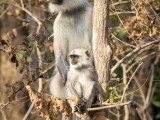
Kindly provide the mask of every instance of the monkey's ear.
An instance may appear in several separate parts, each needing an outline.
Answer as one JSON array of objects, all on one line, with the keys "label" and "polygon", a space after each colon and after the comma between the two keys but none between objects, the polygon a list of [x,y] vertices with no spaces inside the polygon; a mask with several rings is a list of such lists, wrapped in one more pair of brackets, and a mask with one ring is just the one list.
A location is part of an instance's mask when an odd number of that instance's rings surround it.
[{"label": "monkey's ear", "polygon": [[87,51],[85,52],[88,57],[90,57],[90,55],[89,51]]}]

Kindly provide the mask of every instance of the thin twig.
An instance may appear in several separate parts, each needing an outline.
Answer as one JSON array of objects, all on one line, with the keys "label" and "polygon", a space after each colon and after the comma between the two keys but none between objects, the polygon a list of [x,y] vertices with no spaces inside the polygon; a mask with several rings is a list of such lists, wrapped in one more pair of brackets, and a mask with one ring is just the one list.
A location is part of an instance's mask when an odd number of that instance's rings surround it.
[{"label": "thin twig", "polygon": [[122,1],[114,3],[113,3],[109,6],[112,7],[120,4],[129,3],[130,3],[130,1]]},{"label": "thin twig", "polygon": [[27,120],[27,119],[30,114],[32,109],[33,109],[35,102],[33,101],[30,106],[28,110],[23,118],[23,120]]},{"label": "thin twig", "polygon": [[[146,51],[152,49],[152,46],[150,46],[145,48],[141,50],[140,50],[134,55],[132,57],[129,61],[127,61],[128,66],[129,65],[140,55]],[[139,59],[139,61],[140,61],[140,60]]]},{"label": "thin twig", "polygon": [[[123,27],[124,29],[125,27],[125,25],[123,23],[121,18],[120,17],[116,8],[116,6],[114,6],[115,8],[115,12],[120,22]],[[131,38],[134,42],[137,46],[138,45],[135,39],[133,38]],[[131,36],[129,32],[129,31],[126,30],[127,34],[130,36]],[[113,0],[110,1],[113,3]]]},{"label": "thin twig", "polygon": [[[114,113],[111,109],[107,110],[113,115],[117,117],[118,119],[120,116],[120,115],[116,113]],[[120,110],[115,111],[118,112]]]},{"label": "thin twig", "polygon": [[132,0],[131,1],[131,2],[136,12],[136,19],[139,15],[137,14],[139,14],[137,9],[136,8],[136,7]]},{"label": "thin twig", "polygon": [[122,102],[124,98],[126,90],[127,90],[130,83],[135,74],[143,63],[139,64],[139,65],[134,72],[131,77],[129,81],[125,87],[125,89],[122,96],[121,101]]},{"label": "thin twig", "polygon": [[11,0],[10,4],[8,6],[5,10],[0,16],[0,18],[7,12],[11,5],[12,1],[13,0]]},{"label": "thin twig", "polygon": [[[39,65],[38,63],[39,67],[39,72],[41,72],[42,68],[42,59],[40,51],[38,47],[37,41],[35,41],[35,44],[38,58],[38,61]],[[30,114],[32,109],[33,109],[33,108],[35,104],[35,102],[33,101],[25,115],[23,119],[24,120],[26,120]],[[39,84],[38,88],[38,92],[41,92],[42,91],[43,83],[42,82],[42,78],[38,78]]]},{"label": "thin twig", "polygon": [[137,48],[135,46],[127,43],[123,41],[118,38],[113,34],[112,35],[115,39],[128,46],[133,48]]},{"label": "thin twig", "polygon": [[148,105],[149,102],[151,98],[151,95],[152,91],[151,93],[152,89],[154,76],[155,66],[158,62],[160,58],[160,55],[158,55],[156,59],[152,65],[151,66],[151,71],[152,69],[151,73],[151,77],[148,91],[147,94],[148,92],[146,99],[146,104]]},{"label": "thin twig", "polygon": [[24,5],[23,0],[20,0],[20,2],[23,9],[24,7]]},{"label": "thin twig", "polygon": [[[123,82],[126,86],[127,82],[127,71],[126,73],[127,65],[125,64],[120,65],[122,66],[123,74]],[[124,120],[128,120],[129,118],[129,111],[128,106],[124,106]],[[124,97],[124,102],[128,101],[127,100],[127,97],[125,95]],[[123,89],[124,93],[125,91],[125,86]],[[121,102],[122,102],[122,101],[121,100]]]},{"label": "thin twig", "polygon": [[127,96],[136,92],[140,90],[140,88],[141,88],[145,85],[148,80],[147,78],[142,85],[137,89],[133,91],[126,94],[125,96]]},{"label": "thin twig", "polygon": [[26,98],[30,96],[26,96],[24,97],[23,97],[19,99],[9,102],[5,103],[3,103],[1,109],[0,110],[2,110],[8,106],[8,105],[13,103],[18,102],[21,100]]},{"label": "thin twig", "polygon": [[36,33],[39,34],[40,33],[40,29],[42,24],[38,18],[36,17],[29,11],[25,8],[20,6],[16,3],[12,5],[14,5],[15,6],[27,13],[27,14],[33,18],[38,25]]},{"label": "thin twig", "polygon": [[[142,87],[136,77],[134,75],[135,81],[139,89],[143,103],[144,106],[146,106],[145,101],[145,97],[144,93],[142,89]],[[150,74],[149,74],[145,81],[143,85],[147,82],[150,76]]]},{"label": "thin twig", "polygon": [[116,103],[112,105],[99,107],[93,108],[88,108],[87,111],[94,111],[106,109],[112,108],[119,107],[130,104],[132,102],[130,101],[123,103]]},{"label": "thin twig", "polygon": [[111,15],[109,16],[120,14],[136,14],[136,12],[134,11],[123,11],[121,12],[116,12],[108,14]]},{"label": "thin twig", "polygon": [[[4,111],[4,110],[1,109],[2,107],[2,106],[1,104],[0,106],[1,112],[4,119],[5,120],[7,120],[6,115]],[[2,105],[4,103],[4,102],[2,98],[3,97],[0,97],[1,99]]]},{"label": "thin twig", "polygon": [[134,54],[140,50],[150,46],[150,45],[155,44],[160,42],[160,38],[159,40],[152,41],[147,43],[144,45],[140,47],[140,46],[135,49],[131,52],[129,53],[118,62],[117,62],[111,70],[111,74],[123,63],[126,59],[130,57]]}]

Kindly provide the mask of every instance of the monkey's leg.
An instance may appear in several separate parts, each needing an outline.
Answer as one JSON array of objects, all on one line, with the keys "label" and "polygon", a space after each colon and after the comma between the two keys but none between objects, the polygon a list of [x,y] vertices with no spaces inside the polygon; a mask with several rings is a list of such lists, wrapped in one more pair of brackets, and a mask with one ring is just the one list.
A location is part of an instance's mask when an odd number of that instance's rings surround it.
[{"label": "monkey's leg", "polygon": [[69,120],[80,120],[80,114],[79,114],[73,110],[75,109],[74,103],[75,102],[71,101],[69,102],[72,109],[72,113],[69,117]]},{"label": "monkey's leg", "polygon": [[92,83],[90,83],[90,84],[84,93],[83,96],[85,100],[86,104],[85,107],[86,105],[86,109],[90,107],[91,107],[92,104],[95,96],[96,96],[96,87],[94,86],[96,86],[94,82]]},{"label": "monkey's leg", "polygon": [[50,91],[53,96],[61,98],[67,98],[67,92],[65,87],[63,83],[63,81],[59,73],[58,73],[50,79]]},{"label": "monkey's leg", "polygon": [[[68,96],[77,96],[78,98],[78,100],[79,98],[81,102],[82,93],[82,89],[80,83],[76,82],[74,85],[74,87],[71,83],[67,83],[66,88],[67,86],[67,90]],[[70,101],[70,105],[72,109],[72,115],[70,116],[70,120],[80,120],[80,114],[79,114],[76,112],[74,111],[78,111],[76,110],[80,108],[76,108],[80,106],[75,106],[74,102],[72,101]],[[69,82],[68,80],[67,82]]]}]

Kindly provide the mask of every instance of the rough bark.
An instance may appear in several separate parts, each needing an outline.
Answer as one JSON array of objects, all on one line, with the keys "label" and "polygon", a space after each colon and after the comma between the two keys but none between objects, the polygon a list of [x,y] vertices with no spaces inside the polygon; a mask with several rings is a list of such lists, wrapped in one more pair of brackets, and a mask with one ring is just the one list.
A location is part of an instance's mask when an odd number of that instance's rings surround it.
[{"label": "rough bark", "polygon": [[109,37],[109,31],[108,29],[109,25],[108,21],[109,13],[109,0],[95,0],[94,2],[93,19],[93,47],[94,61],[96,70],[98,75],[98,79],[100,84],[101,92],[103,99],[106,100],[107,96],[106,91],[107,83],[110,79],[111,64],[112,50],[110,45],[110,41],[108,35]]}]

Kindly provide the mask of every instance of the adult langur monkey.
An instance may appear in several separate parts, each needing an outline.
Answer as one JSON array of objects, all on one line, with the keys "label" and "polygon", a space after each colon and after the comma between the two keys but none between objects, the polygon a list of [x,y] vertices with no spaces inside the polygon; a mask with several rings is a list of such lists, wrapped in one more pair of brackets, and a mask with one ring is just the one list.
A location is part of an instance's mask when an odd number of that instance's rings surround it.
[{"label": "adult langur monkey", "polygon": [[55,76],[51,78],[50,86],[50,90],[52,95],[60,98],[66,98],[67,92],[65,85],[66,85],[67,79],[67,74],[69,70],[69,66],[67,57],[71,51],[77,48],[84,48],[91,53],[92,53],[92,15],[93,9],[91,4],[86,0],[50,0],[49,4],[49,8],[50,12],[54,13],[58,13],[58,14],[54,22],[53,28],[54,34],[53,32],[54,38],[54,44],[55,62],[57,70],[57,72]]},{"label": "adult langur monkey", "polygon": [[49,4],[49,8],[50,12],[55,13],[53,12],[58,13],[58,14],[54,22],[53,30],[54,32],[54,42],[55,62],[57,70],[57,71],[56,75],[52,78],[51,79],[50,90],[52,95],[61,98],[66,98],[66,91],[64,86],[65,86],[67,78],[67,74],[69,69],[69,66],[67,57],[69,53],[73,50],[77,48],[82,48],[82,47],[91,53],[92,53],[92,13],[93,9],[91,4],[86,0],[50,0]]}]

